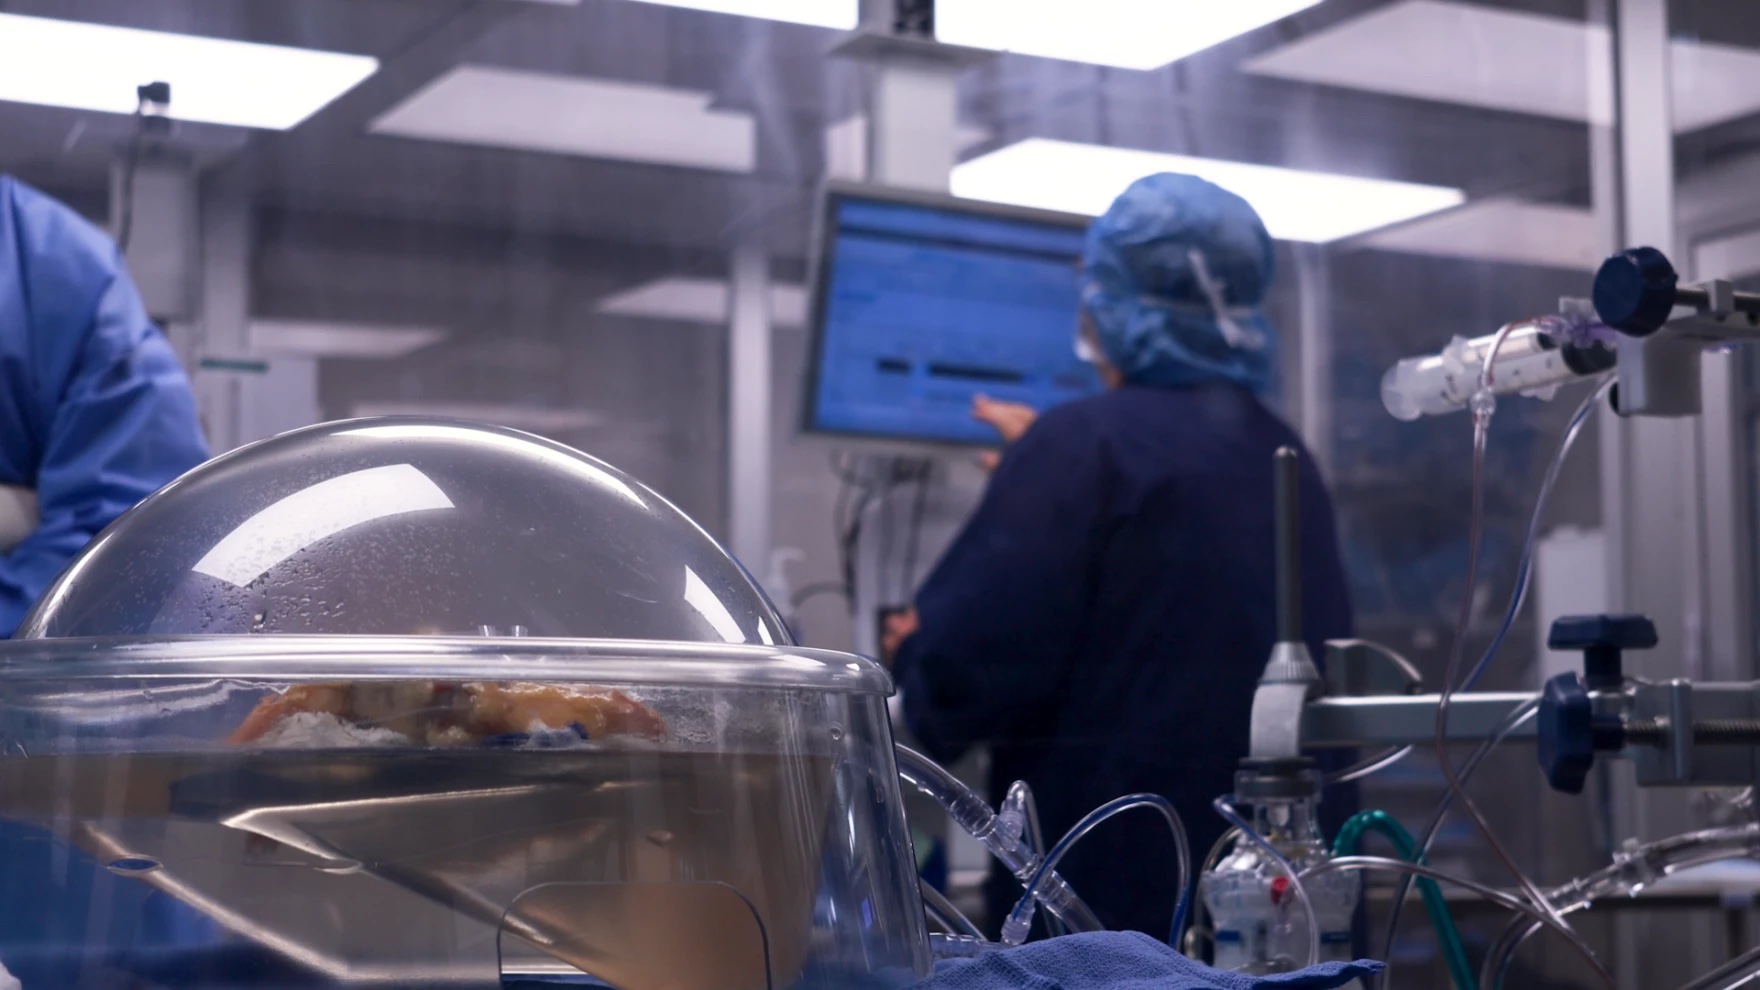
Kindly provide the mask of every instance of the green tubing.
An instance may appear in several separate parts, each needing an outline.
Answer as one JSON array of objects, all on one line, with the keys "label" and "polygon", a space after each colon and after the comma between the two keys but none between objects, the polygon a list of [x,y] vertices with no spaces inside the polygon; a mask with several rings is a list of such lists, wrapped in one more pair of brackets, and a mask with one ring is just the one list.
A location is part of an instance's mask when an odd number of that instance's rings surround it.
[{"label": "green tubing", "polygon": [[[1480,990],[1477,976],[1469,962],[1457,928],[1437,882],[1421,877],[1416,884],[1441,944],[1448,967],[1457,990]],[[1391,843],[1400,858],[1413,862],[1416,852],[1415,841],[1409,832],[1392,816],[1381,810],[1368,810],[1357,814],[1347,821],[1338,833],[1333,849],[1334,855],[1345,856],[1357,854],[1364,834],[1371,831],[1379,833]]]}]

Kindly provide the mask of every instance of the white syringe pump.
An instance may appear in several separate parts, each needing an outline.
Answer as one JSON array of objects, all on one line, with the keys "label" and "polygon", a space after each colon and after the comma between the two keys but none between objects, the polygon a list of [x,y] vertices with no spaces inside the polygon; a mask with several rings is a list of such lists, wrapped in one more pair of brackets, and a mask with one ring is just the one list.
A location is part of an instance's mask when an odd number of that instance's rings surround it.
[{"label": "white syringe pump", "polygon": [[[1520,394],[1549,399],[1558,386],[1606,372],[1616,366],[1615,333],[1592,318],[1572,311],[1578,308],[1567,303],[1565,313],[1528,319],[1509,328],[1495,354],[1491,390],[1495,395]],[[1465,408],[1478,388],[1485,358],[1503,331],[1471,339],[1456,337],[1439,353],[1401,360],[1384,375],[1381,387],[1382,399],[1389,413],[1403,421],[1413,421],[1425,415],[1438,415]]]}]

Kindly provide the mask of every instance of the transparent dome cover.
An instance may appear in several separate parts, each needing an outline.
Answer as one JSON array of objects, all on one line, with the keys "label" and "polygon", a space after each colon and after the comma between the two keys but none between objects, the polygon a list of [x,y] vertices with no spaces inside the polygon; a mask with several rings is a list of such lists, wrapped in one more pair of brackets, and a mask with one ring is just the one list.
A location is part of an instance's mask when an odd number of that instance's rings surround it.
[{"label": "transparent dome cover", "polygon": [[867,658],[795,647],[762,590],[706,533],[654,492],[597,459],[516,431],[437,420],[387,419],[324,424],[248,446],[193,471],[115,522],[67,571],[0,654],[0,891],[0,961],[28,987],[168,985],[199,990],[569,985],[645,990],[897,990],[929,972],[928,941],[887,719],[888,674]]},{"label": "transparent dome cover", "polygon": [[786,645],[786,627],[751,577],[695,523],[650,489],[608,464],[540,437],[491,426],[422,418],[383,418],[323,424],[252,444],[211,461],[149,498],[106,530],[47,593],[16,634],[20,638],[216,634],[491,635]]}]

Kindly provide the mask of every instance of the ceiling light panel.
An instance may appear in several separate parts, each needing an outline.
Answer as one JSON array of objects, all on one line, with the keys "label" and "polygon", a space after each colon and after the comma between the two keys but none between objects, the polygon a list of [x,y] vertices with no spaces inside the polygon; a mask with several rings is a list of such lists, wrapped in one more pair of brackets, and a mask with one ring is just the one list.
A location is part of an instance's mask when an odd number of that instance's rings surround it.
[{"label": "ceiling light panel", "polygon": [[446,331],[435,328],[313,321],[268,319],[253,319],[248,328],[251,349],[254,354],[332,358],[390,359],[402,357],[438,342],[447,336]]},{"label": "ceiling light panel", "polygon": [[1593,212],[1583,208],[1508,200],[1494,199],[1474,202],[1459,209],[1439,213],[1366,236],[1359,242],[1362,246],[1414,254],[1536,266],[1579,271],[1595,271],[1603,259],[1600,235]]},{"label": "ceiling light panel", "polygon": [[[1604,27],[1575,20],[1439,0],[1405,0],[1337,24],[1248,60],[1243,67],[1252,73],[1295,81],[1605,125],[1613,120],[1609,33]],[[1760,52],[1721,45],[1675,40],[1671,50],[1673,108],[1677,132],[1692,131],[1760,110]]]},{"label": "ceiling light panel", "polygon": [[484,66],[458,66],[439,77],[372,122],[372,133],[450,142],[736,172],[752,172],[756,161],[756,127],[750,114],[711,108],[712,94],[624,82]]},{"label": "ceiling light panel", "polygon": [[[730,319],[730,289],[725,279],[667,277],[604,298],[596,307],[598,312],[614,315],[716,325],[725,325]],[[805,325],[807,302],[804,286],[783,284],[772,286],[770,292],[771,321],[773,326],[784,329],[797,329]]]},{"label": "ceiling light panel", "polygon": [[1318,4],[1319,0],[1088,0],[1073,6],[1066,0],[938,0],[935,11],[937,39],[946,43],[1137,70],[1155,69]]},{"label": "ceiling light panel", "polygon": [[365,56],[0,13],[0,100],[124,114],[136,111],[138,85],[159,80],[171,83],[171,117],[187,121],[278,130],[292,128],[377,71],[377,59]]},{"label": "ceiling light panel", "polygon": [[735,15],[846,30],[856,28],[859,18],[859,0],[636,0],[647,4]]},{"label": "ceiling light panel", "polygon": [[1457,206],[1466,199],[1458,189],[1034,138],[957,165],[952,175],[952,193],[966,198],[1087,215],[1102,214],[1120,192],[1138,179],[1163,171],[1199,175],[1243,197],[1255,207],[1275,239],[1324,243]]}]

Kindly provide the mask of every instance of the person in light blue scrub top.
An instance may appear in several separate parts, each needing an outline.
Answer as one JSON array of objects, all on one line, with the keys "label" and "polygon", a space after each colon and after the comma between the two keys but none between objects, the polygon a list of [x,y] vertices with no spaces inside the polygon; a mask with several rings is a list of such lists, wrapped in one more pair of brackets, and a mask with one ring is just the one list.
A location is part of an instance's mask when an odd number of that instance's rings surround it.
[{"label": "person in light blue scrub top", "polygon": [[171,347],[149,318],[113,241],[69,208],[11,177],[0,176],[0,637],[10,636],[36,599],[97,533],[138,501],[206,459],[208,452],[191,387]]},{"label": "person in light blue scrub top", "polygon": [[[94,536],[135,503],[206,459],[208,452],[191,387],[166,339],[151,322],[114,242],[67,207],[11,177],[0,176],[0,638],[10,636],[36,599]],[[207,920],[136,880],[114,876],[60,838],[32,825],[0,819],[0,961],[30,989],[138,985],[107,967],[115,949],[147,942],[172,948],[211,941],[219,935]],[[104,904],[105,925],[92,925],[94,904]],[[44,910],[49,892],[67,911]]]}]

